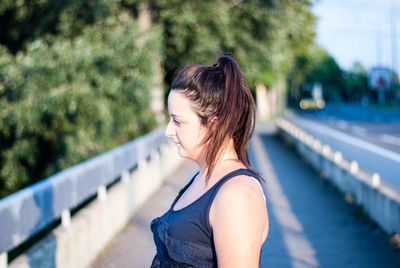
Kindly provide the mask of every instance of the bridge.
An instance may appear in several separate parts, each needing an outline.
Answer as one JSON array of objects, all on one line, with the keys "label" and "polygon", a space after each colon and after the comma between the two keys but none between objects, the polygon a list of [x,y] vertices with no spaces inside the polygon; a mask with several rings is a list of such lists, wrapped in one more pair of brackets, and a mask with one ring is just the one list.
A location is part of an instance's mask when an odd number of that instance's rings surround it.
[{"label": "bridge", "polygon": [[[166,211],[179,190],[197,169],[192,162],[180,159],[174,147],[166,142],[161,129],[128,144],[60,173],[40,183],[0,201],[1,258],[0,267],[149,267],[156,251],[149,226],[152,219]],[[366,171],[360,163],[345,158],[346,154],[337,151],[314,136],[291,115],[271,123],[258,123],[250,149],[251,162],[267,180],[263,186],[267,199],[270,223],[270,231],[261,256],[261,267],[400,267],[399,235],[400,231],[400,194],[393,185],[378,173]]]}]

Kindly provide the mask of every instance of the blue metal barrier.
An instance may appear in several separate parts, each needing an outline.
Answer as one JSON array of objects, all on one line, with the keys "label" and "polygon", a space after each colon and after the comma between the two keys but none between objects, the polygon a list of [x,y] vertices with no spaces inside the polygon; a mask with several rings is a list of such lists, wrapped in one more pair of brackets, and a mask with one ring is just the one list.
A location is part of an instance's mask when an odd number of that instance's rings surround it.
[{"label": "blue metal barrier", "polygon": [[124,172],[133,168],[150,157],[152,153],[160,149],[167,141],[164,135],[164,128],[160,128],[133,141],[66,169],[37,183],[0,200],[0,253],[8,252],[39,232],[60,218],[62,214],[68,213],[90,197],[95,196],[99,189],[108,185],[120,177]]}]

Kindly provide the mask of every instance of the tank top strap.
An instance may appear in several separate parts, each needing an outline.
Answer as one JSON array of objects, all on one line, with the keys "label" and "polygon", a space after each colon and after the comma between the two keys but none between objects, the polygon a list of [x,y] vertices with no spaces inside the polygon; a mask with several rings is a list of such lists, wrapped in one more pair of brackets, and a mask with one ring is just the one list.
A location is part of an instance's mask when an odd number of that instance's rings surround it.
[{"label": "tank top strap", "polygon": [[237,169],[225,175],[221,180],[217,182],[217,186],[215,187],[213,195],[215,195],[218,190],[222,185],[223,184],[230,179],[236,176],[243,175],[247,175],[256,179],[261,183],[266,181],[261,177],[261,176],[254,171],[249,169],[243,168],[239,168],[241,169]]},{"label": "tank top strap", "polygon": [[[231,172],[226,175],[219,181],[218,181],[216,186],[210,196],[208,201],[207,210],[207,214],[205,215],[209,215],[209,211],[212,203],[219,189],[225,182],[234,177],[241,175],[246,175],[250,176],[254,178],[262,184],[262,182],[266,182],[265,181],[260,175],[253,171],[249,169],[244,168],[240,168]],[[262,188],[260,184],[261,189],[262,191]]]},{"label": "tank top strap", "polygon": [[199,172],[200,171],[196,172],[189,182],[181,189],[176,197],[172,203],[172,206],[171,204],[170,209],[172,209],[177,201],[178,201],[181,196],[186,190],[193,182],[195,178],[199,173]]}]

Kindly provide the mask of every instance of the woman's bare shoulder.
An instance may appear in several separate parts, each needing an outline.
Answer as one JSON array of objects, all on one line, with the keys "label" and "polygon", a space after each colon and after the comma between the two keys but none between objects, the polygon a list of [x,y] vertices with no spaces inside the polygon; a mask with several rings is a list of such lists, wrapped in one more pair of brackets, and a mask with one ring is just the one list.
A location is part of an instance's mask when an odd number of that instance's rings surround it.
[{"label": "woman's bare shoulder", "polygon": [[223,198],[227,196],[231,196],[235,197],[237,194],[240,199],[240,196],[249,194],[254,195],[261,197],[263,193],[260,187],[260,182],[252,176],[244,175],[239,175],[230,179],[223,184],[219,190],[219,192],[215,198]]},{"label": "woman's bare shoulder", "polygon": [[[219,190],[213,202],[213,215],[234,214],[239,217],[251,217],[258,216],[266,212],[266,208],[265,197],[258,181],[250,176],[244,175],[240,175],[232,178],[223,184]],[[215,221],[223,219],[222,217],[214,216],[212,220],[215,225]]]}]

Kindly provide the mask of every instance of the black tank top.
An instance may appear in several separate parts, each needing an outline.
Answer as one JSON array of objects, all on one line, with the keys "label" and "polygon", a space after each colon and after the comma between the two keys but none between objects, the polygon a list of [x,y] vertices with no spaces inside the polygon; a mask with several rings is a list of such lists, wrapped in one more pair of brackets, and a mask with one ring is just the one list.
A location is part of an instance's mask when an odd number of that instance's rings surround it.
[{"label": "black tank top", "polygon": [[260,182],[265,180],[252,170],[241,168],[228,173],[199,198],[185,207],[177,211],[173,210],[175,204],[187,188],[191,185],[198,173],[195,174],[188,184],[181,189],[167,212],[160,217],[153,219],[151,223],[151,229],[157,250],[157,252],[151,264],[151,268],[156,268],[195,267],[217,267],[217,260],[213,237],[212,229],[209,223],[209,212],[211,204],[219,188],[228,180],[233,177],[240,175],[246,175],[254,177]]}]

